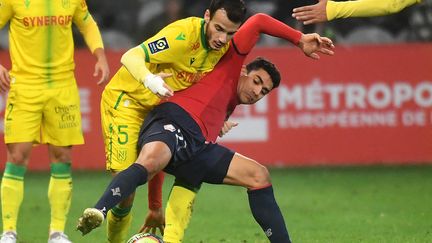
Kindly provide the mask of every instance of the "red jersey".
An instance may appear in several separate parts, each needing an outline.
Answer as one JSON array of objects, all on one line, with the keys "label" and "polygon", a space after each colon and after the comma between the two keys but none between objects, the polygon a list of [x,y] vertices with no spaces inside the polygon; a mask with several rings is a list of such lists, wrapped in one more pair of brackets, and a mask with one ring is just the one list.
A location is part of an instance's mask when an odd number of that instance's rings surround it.
[{"label": "red jersey", "polygon": [[289,40],[294,44],[298,44],[302,34],[301,33],[265,14],[256,14],[248,19],[234,36],[226,53],[212,71],[205,76],[198,82],[187,89],[177,92],[168,101],[177,104],[187,111],[200,127],[203,134],[207,141],[215,142],[220,131],[228,114],[232,112],[238,104],[237,90],[237,86],[240,75],[241,68],[247,55],[257,42],[259,38],[260,33],[264,33]]}]

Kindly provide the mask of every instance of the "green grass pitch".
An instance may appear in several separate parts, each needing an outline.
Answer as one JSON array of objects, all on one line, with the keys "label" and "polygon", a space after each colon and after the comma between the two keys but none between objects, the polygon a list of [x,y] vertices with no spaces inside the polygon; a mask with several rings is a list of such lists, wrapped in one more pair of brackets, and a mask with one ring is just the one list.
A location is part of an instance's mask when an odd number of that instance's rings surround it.
[{"label": "green grass pitch", "polygon": [[[271,172],[276,198],[284,215],[293,241],[300,243],[314,242],[318,243],[377,242],[388,242],[421,243],[432,242],[432,166],[374,166],[372,167],[340,167],[272,169]],[[208,243],[217,242],[255,243],[268,242],[250,213],[245,188],[226,186],[204,185],[197,197],[192,220],[185,236],[185,243]],[[25,180],[25,195],[18,224],[20,243],[38,243],[47,241],[49,218],[49,209],[47,197],[48,173],[27,173]],[[110,176],[104,172],[74,172],[73,200],[66,231],[74,243],[94,243],[105,242],[105,228],[100,228],[83,237],[75,230],[76,221],[85,207],[92,206],[101,194],[110,180]],[[133,212],[134,218],[130,235],[137,231],[143,221],[147,206],[147,189],[145,185],[139,189]],[[168,175],[164,187],[164,200],[166,199],[173,180]]]}]

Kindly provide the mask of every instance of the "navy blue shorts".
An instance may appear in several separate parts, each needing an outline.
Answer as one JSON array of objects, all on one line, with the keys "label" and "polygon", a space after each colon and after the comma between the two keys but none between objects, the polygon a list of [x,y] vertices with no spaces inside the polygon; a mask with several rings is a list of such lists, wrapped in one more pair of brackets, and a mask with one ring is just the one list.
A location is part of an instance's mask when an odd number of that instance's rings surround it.
[{"label": "navy blue shorts", "polygon": [[175,176],[177,178],[193,187],[198,188],[202,182],[217,184],[222,184],[227,172],[231,161],[234,155],[234,152],[218,144],[207,143],[199,127],[189,114],[179,106],[173,103],[167,102],[158,106],[149,113],[144,122],[139,133],[138,150],[140,151],[144,144],[155,141],[165,142],[171,151],[172,155],[171,159],[164,171]]}]

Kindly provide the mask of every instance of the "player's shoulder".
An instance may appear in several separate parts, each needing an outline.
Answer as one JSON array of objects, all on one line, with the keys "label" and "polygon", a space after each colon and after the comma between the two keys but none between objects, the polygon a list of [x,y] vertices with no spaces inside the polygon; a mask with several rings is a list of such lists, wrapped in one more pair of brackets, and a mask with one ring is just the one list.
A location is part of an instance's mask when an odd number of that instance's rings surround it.
[{"label": "player's shoulder", "polygon": [[174,43],[179,46],[189,45],[189,43],[194,43],[202,38],[203,28],[204,22],[202,18],[196,17],[188,17],[174,22],[170,24],[163,29],[156,35],[149,39],[149,41],[154,41],[165,37],[168,42]]},{"label": "player's shoulder", "polygon": [[187,18],[181,19],[174,22],[169,25],[170,29],[178,30],[178,31],[182,32],[186,35],[197,35],[199,36],[204,25],[204,21],[203,18],[195,17],[189,17]]}]

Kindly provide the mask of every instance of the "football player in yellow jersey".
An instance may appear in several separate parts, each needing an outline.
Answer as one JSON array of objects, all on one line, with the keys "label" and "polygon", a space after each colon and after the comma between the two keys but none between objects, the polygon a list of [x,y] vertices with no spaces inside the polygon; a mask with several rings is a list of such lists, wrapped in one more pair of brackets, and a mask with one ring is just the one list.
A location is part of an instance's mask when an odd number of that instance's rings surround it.
[{"label": "football player in yellow jersey", "polygon": [[292,16],[305,24],[311,24],[328,21],[340,18],[359,17],[369,17],[387,15],[396,13],[409,6],[421,2],[421,0],[365,0],[345,1],[339,2],[324,0],[317,0],[319,1],[316,5],[305,6],[293,9],[293,13]]},{"label": "football player in yellow jersey", "polygon": [[3,232],[0,242],[5,243],[17,242],[16,226],[19,209],[23,199],[24,176],[33,144],[48,144],[48,151],[51,164],[51,176],[48,191],[48,196],[51,209],[51,219],[48,243],[70,242],[64,232],[65,224],[71,201],[72,182],[71,175],[71,145],[83,144],[78,88],[74,76],[74,47],[72,35],[72,23],[76,24],[83,35],[90,50],[96,58],[94,77],[100,75],[99,83],[105,82],[110,74],[99,29],[88,10],[85,0],[48,1],[40,0],[0,0],[0,29],[10,21],[9,30],[10,54],[12,65],[10,72],[0,64],[0,93],[9,90],[4,121],[5,127],[5,141],[7,148],[7,161],[1,184],[1,197]]},{"label": "football player in yellow jersey", "polygon": [[[161,31],[138,46],[127,51],[122,57],[121,61],[123,65],[113,77],[104,90],[101,102],[101,113],[107,165],[107,170],[115,174],[129,167],[137,158],[137,145],[139,130],[144,119],[149,111],[160,102],[160,98],[169,97],[175,91],[185,89],[199,80],[202,76],[211,71],[228,49],[228,43],[245,18],[246,10],[243,0],[213,0],[203,18],[195,17],[186,18],[175,22],[165,27]],[[107,236],[109,242],[126,242],[131,221],[130,211],[132,206],[134,195],[132,195],[107,213]],[[161,192],[158,188],[163,178],[162,172],[149,183],[151,195],[149,195],[149,213],[144,227],[153,228],[157,227],[163,232],[164,219],[161,200]],[[181,194],[189,200],[193,200],[195,192]]]}]

